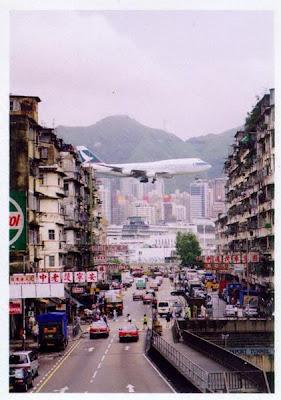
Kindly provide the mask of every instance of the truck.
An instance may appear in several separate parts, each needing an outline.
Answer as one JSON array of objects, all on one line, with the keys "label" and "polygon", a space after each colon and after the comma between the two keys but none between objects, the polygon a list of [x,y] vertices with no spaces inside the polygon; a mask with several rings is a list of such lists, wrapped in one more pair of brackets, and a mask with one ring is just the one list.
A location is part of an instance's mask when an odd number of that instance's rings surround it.
[{"label": "truck", "polygon": [[142,278],[138,278],[136,281],[136,289],[140,289],[142,290],[146,289],[146,279]]},{"label": "truck", "polygon": [[124,271],[122,271],[121,274],[121,279],[123,286],[128,287],[130,287],[132,285],[132,281],[133,279],[130,274],[130,271],[128,270]]},{"label": "truck", "polygon": [[66,313],[57,311],[58,312],[50,312],[43,314],[38,315],[37,319],[39,330],[39,334],[38,338],[39,344],[39,348],[43,349],[50,346],[55,348],[64,350],[68,343],[68,319]]},{"label": "truck", "polygon": [[105,292],[105,313],[111,315],[113,315],[113,310],[115,309],[117,313],[117,315],[122,315],[123,313],[123,299],[121,294],[120,293],[120,292],[110,290],[110,291]]}]

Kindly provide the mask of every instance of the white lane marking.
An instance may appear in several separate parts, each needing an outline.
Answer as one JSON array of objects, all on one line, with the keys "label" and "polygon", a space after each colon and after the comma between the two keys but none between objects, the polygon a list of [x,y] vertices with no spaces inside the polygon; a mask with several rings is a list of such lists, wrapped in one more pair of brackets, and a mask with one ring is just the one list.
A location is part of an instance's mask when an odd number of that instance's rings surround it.
[{"label": "white lane marking", "polygon": [[101,367],[101,362],[99,363],[97,368],[100,369]]},{"label": "white lane marking", "polygon": [[90,383],[93,383],[93,379],[92,380],[91,378]]},{"label": "white lane marking", "polygon": [[68,388],[70,387],[66,386],[62,388],[57,390],[52,390],[55,392],[64,393],[70,389]]},{"label": "white lane marking", "polygon": [[125,350],[128,351],[130,348],[130,346],[125,346]]},{"label": "white lane marking", "polygon": [[92,376],[93,380],[96,376],[98,372],[99,371],[95,371],[93,377]]},{"label": "white lane marking", "polygon": [[129,384],[125,387],[127,388],[129,393],[135,392],[134,387],[133,385]]},{"label": "white lane marking", "polygon": [[108,353],[108,349],[106,349],[105,352],[106,355]]},{"label": "white lane marking", "polygon": [[111,342],[108,346],[108,350],[111,346]]},{"label": "white lane marking", "polygon": [[91,352],[95,349],[95,347],[92,347],[88,348],[88,351]]},{"label": "white lane marking", "polygon": [[178,393],[175,390],[162,374],[160,372],[153,364],[143,352],[143,355],[148,362],[151,366],[158,374],[170,388],[171,389],[173,393]]},{"label": "white lane marking", "polygon": [[101,359],[101,361],[104,361],[105,357],[105,355],[103,355]]}]

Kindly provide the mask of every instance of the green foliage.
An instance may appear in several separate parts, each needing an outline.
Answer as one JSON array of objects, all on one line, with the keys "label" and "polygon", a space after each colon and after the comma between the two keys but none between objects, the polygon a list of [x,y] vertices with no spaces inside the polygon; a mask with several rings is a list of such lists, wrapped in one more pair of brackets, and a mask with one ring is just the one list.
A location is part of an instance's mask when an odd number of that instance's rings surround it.
[{"label": "green foliage", "polygon": [[247,113],[247,115],[245,123],[245,132],[255,132],[257,123],[260,117],[260,102],[258,102],[253,108],[251,112],[249,113]]},{"label": "green foliage", "polygon": [[176,242],[176,246],[177,254],[180,256],[182,265],[186,266],[194,264],[196,264],[196,257],[201,255],[201,249],[198,241],[196,236],[192,233],[182,233],[178,232],[177,235]]}]

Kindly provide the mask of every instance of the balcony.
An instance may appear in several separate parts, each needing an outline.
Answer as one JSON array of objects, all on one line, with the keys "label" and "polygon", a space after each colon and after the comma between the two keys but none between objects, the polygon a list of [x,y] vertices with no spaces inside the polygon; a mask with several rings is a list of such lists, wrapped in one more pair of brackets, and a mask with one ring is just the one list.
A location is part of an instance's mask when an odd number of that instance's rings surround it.
[{"label": "balcony", "polygon": [[69,219],[69,220],[66,219],[64,223],[64,229],[69,230],[77,230],[81,229],[81,225],[80,222],[73,219]]},{"label": "balcony", "polygon": [[79,247],[79,243],[71,244],[69,244],[69,243],[65,245],[65,250],[70,253],[80,253]]}]

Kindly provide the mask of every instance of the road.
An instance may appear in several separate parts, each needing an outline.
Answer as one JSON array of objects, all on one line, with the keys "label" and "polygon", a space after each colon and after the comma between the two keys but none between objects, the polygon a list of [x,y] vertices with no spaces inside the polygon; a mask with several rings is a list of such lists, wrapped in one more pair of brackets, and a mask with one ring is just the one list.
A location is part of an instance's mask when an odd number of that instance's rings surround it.
[{"label": "road", "polygon": [[[145,332],[142,326],[142,320],[144,313],[151,316],[151,309],[149,305],[144,305],[138,301],[132,302],[132,293],[135,289],[135,285],[124,293],[124,315],[118,318],[116,322],[110,321],[110,337],[90,340],[88,334],[71,344],[63,356],[55,355],[53,362],[49,361],[49,370],[46,366],[48,362],[46,358],[52,355],[42,355],[40,359],[40,376],[34,380],[34,387],[32,392],[49,393],[119,393],[171,393],[175,391],[170,384],[154,366],[144,353]],[[125,323],[127,313],[131,314],[133,320],[139,328],[140,338],[138,342],[119,343],[118,330]],[[169,291],[169,286],[168,278],[163,285],[162,294]]]}]

